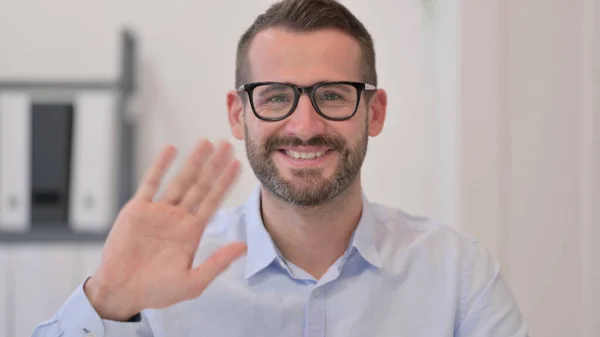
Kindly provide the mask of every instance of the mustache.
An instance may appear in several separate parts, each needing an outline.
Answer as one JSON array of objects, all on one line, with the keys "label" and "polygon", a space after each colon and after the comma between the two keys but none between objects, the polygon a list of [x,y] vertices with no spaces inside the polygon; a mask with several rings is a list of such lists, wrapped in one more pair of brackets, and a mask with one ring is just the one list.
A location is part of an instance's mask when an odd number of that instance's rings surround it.
[{"label": "mustache", "polygon": [[346,142],[342,137],[336,136],[316,136],[305,141],[296,137],[271,137],[266,141],[264,146],[266,153],[270,153],[275,151],[281,147],[313,146],[318,147],[326,147],[330,148],[334,150],[341,151],[346,148]]}]

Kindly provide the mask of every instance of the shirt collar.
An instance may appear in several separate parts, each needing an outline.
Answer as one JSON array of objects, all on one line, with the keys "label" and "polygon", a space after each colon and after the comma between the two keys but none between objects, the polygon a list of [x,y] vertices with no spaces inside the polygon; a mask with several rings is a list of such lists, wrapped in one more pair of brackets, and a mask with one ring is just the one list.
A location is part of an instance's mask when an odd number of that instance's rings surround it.
[{"label": "shirt collar", "polygon": [[363,204],[362,214],[356,229],[352,237],[350,247],[355,247],[363,259],[364,259],[374,267],[381,268],[382,264],[381,257],[377,248],[377,220],[373,206],[369,201],[363,192],[362,196]]},{"label": "shirt collar", "polygon": [[255,188],[246,204],[245,214],[247,245],[246,262],[245,277],[249,278],[271,264],[278,255],[275,245],[265,227],[262,219],[261,208],[261,204],[260,185]]},{"label": "shirt collar", "polygon": [[[262,220],[261,207],[261,194],[259,185],[251,194],[246,204],[245,217],[246,226],[247,248],[245,273],[245,277],[249,278],[270,265],[274,259],[279,258],[283,259],[279,254],[275,245],[266,229]],[[351,238],[350,248],[354,247],[358,251],[362,258],[372,265],[378,268],[382,267],[381,258],[377,249],[376,218],[371,204],[363,193],[363,211],[357,227]]]}]

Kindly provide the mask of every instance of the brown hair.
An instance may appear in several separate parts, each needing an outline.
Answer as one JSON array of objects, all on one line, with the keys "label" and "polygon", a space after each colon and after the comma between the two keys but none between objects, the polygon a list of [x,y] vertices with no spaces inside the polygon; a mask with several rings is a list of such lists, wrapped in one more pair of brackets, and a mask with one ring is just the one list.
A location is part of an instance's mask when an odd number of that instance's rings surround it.
[{"label": "brown hair", "polygon": [[369,33],[364,26],[345,6],[334,0],[283,0],[274,4],[265,12],[257,17],[255,21],[241,37],[238,44],[236,59],[235,88],[247,82],[249,66],[247,58],[247,53],[253,37],[261,30],[272,27],[283,27],[294,31],[307,32],[329,28],[337,29],[355,38],[361,46],[362,52],[363,81],[373,85],[377,86],[377,76],[375,64],[375,55],[373,41]]}]

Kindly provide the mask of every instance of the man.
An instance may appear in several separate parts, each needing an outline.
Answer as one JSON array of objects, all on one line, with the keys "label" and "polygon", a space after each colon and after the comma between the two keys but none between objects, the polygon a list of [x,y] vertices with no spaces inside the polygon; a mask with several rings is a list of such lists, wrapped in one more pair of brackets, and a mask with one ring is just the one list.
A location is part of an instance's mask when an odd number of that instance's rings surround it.
[{"label": "man", "polygon": [[162,196],[156,196],[162,178],[174,158],[175,150],[166,146],[146,175],[134,197],[121,211],[106,242],[99,269],[74,292],[54,317],[38,326],[33,336],[142,336],[146,337],[203,336],[362,336],[462,336],[527,336],[527,330],[518,308],[499,271],[498,264],[476,240],[428,221],[368,201],[361,188],[360,170],[366,153],[368,137],[381,133],[386,115],[386,93],[377,87],[373,42],[367,30],[346,8],[332,0],[282,0],[259,17],[239,41],[235,90],[227,94],[228,117],[234,137],[245,140],[250,165],[261,183],[245,206],[215,212],[239,172],[239,162],[231,155],[231,144],[200,141]]}]

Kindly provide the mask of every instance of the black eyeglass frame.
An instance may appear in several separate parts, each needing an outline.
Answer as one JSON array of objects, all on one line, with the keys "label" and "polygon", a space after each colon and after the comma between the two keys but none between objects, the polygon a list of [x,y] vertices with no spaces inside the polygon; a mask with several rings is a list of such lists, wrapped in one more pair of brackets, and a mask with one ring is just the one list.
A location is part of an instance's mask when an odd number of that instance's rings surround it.
[{"label": "black eyeglass frame", "polygon": [[[296,109],[301,95],[304,93],[308,94],[312,105],[316,112],[325,119],[333,121],[344,121],[353,117],[356,113],[360,104],[362,93],[365,91],[377,90],[376,86],[367,83],[350,81],[343,81],[323,82],[310,86],[300,86],[290,83],[267,81],[262,82],[253,82],[242,85],[236,91],[244,91],[247,93],[251,108],[255,116],[261,120],[270,122],[274,122],[283,120],[290,116]],[[328,85],[334,85],[337,84],[341,84],[350,85],[357,89],[357,101],[353,113],[346,117],[332,117],[328,116],[321,111],[315,101],[315,93],[318,88]],[[270,84],[282,85],[290,87],[294,90],[294,100],[289,112],[280,117],[274,118],[266,118],[258,114],[254,106],[253,96],[253,92],[256,87]]]}]

